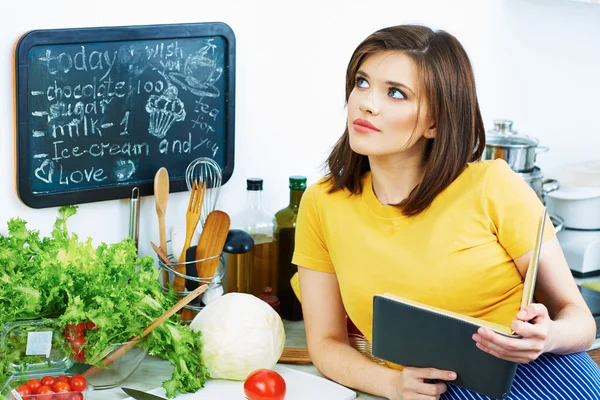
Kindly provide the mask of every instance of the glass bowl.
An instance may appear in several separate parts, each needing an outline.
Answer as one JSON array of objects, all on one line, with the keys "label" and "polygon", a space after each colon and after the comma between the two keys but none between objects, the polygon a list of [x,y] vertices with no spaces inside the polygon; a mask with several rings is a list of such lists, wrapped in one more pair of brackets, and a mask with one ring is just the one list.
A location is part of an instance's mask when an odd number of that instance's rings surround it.
[{"label": "glass bowl", "polygon": [[[120,385],[136,370],[147,355],[147,351],[137,344],[121,357],[100,372],[93,376],[87,377],[87,383],[97,390],[109,389]],[[121,343],[110,346],[107,350],[106,354],[112,353],[127,343]],[[85,369],[91,367],[86,364]]]}]

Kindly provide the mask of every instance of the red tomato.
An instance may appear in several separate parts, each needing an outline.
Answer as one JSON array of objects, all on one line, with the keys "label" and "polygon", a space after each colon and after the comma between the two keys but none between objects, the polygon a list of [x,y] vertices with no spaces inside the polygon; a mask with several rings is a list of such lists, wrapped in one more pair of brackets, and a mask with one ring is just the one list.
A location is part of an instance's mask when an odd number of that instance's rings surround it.
[{"label": "red tomato", "polygon": [[50,388],[53,386],[56,381],[56,380],[54,377],[50,376],[44,376],[41,381],[41,386],[47,386]]},{"label": "red tomato", "polygon": [[36,394],[37,392],[37,391],[41,385],[41,382],[38,380],[34,379],[30,379],[27,383],[27,385],[30,389],[32,394]]},{"label": "red tomato", "polygon": [[87,386],[86,380],[83,376],[79,375],[73,375],[71,378],[70,386],[71,384],[71,390],[75,391],[76,392],[80,392],[84,390]]},{"label": "red tomato", "polygon": [[52,397],[54,393],[49,386],[43,385],[38,389],[37,395],[39,395],[34,398],[37,400],[52,400]]},{"label": "red tomato", "polygon": [[22,385],[18,387],[17,386],[16,390],[19,395],[24,396],[30,395],[33,393],[30,387],[26,385]]},{"label": "red tomato", "polygon": [[71,396],[70,400],[84,400],[83,394],[79,392],[74,392],[76,393],[72,393]]},{"label": "red tomato", "polygon": [[57,382],[61,382],[70,383],[70,378],[68,376],[64,375],[60,375],[57,379]]},{"label": "red tomato", "polygon": [[70,387],[69,383],[64,382],[60,381],[57,381],[52,387],[53,392],[68,391],[66,392],[71,391],[71,387]]},{"label": "red tomato", "polygon": [[85,337],[80,337],[71,341],[72,352],[70,356],[73,360],[80,362],[84,362],[86,361],[85,354],[85,350],[81,348],[85,343]]},{"label": "red tomato", "polygon": [[277,372],[267,369],[260,369],[251,373],[246,379],[244,383],[244,392],[249,400],[283,400],[286,392],[286,384],[284,379]]},{"label": "red tomato", "polygon": [[70,342],[74,340],[85,336],[85,328],[86,328],[85,324],[81,323],[79,324],[69,324],[65,326],[64,333],[65,339]]}]

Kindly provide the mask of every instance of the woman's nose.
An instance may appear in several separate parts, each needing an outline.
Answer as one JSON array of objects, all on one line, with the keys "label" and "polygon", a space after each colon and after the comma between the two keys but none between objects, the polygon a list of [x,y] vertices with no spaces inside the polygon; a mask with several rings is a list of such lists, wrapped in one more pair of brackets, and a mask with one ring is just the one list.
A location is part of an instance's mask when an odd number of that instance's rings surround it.
[{"label": "woman's nose", "polygon": [[375,102],[373,98],[373,95],[367,95],[359,104],[359,108],[362,113],[374,115],[378,115],[379,113],[379,109],[380,108],[376,107]]}]

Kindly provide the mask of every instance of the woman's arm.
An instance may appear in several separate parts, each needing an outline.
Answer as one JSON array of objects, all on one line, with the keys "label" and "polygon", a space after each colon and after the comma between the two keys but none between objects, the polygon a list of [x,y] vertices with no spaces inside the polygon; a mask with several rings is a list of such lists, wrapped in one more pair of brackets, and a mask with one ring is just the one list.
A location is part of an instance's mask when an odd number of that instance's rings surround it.
[{"label": "woman's arm", "polygon": [[[549,316],[553,321],[549,334],[547,352],[558,354],[565,354],[587,350],[594,341],[596,332],[595,321],[577,286],[556,236],[554,236],[543,244],[539,262],[539,267],[535,291],[535,297],[537,302],[541,303],[547,308]],[[532,253],[532,251],[516,259],[515,262],[522,274],[526,273]]]},{"label": "woman's arm", "polygon": [[302,306],[308,347],[311,359],[319,371],[325,376],[345,386],[352,387],[358,390],[380,396],[385,396],[389,393],[385,388],[389,387],[396,378],[399,372],[374,363],[350,346],[346,326],[346,314],[341,298],[336,274],[321,272],[299,267],[300,290],[302,295]]},{"label": "woman's arm", "polygon": [[368,393],[392,399],[437,399],[446,389],[445,383],[424,383],[429,380],[443,380],[450,381],[456,379],[452,372],[428,368],[406,368],[401,372],[372,362],[349,344],[346,323],[346,313],[343,305],[336,275],[298,267],[303,314],[308,347],[311,359],[318,370],[325,376],[343,385]]},{"label": "woman's arm", "polygon": [[[541,353],[548,352],[559,354],[567,354],[587,350],[594,341],[596,329],[594,319],[575,282],[556,236],[554,236],[543,244],[540,256],[538,273],[535,292],[536,303],[530,305],[517,314],[517,318],[512,323],[512,329],[523,338],[516,341],[497,334],[482,327],[474,337],[481,349],[501,358],[513,361],[528,362],[538,357]],[[522,276],[525,276],[532,253],[531,251],[514,260]]]}]

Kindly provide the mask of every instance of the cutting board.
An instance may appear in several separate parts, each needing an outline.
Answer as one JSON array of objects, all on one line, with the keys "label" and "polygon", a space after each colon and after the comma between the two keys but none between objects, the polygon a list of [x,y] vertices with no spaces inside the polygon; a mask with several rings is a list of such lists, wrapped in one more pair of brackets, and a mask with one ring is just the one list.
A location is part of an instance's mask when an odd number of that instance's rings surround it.
[{"label": "cutting board", "polygon": [[[286,393],[285,400],[351,400],[357,397],[355,392],[345,387],[324,378],[286,367],[277,364],[273,369],[283,377],[286,383]],[[204,387],[195,393],[186,394],[177,396],[175,400],[244,400],[245,398],[243,387],[243,382],[226,380],[215,380],[209,379]],[[165,397],[165,390],[161,387],[149,391],[147,392],[160,396]],[[131,396],[124,400],[134,400]]]}]

